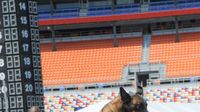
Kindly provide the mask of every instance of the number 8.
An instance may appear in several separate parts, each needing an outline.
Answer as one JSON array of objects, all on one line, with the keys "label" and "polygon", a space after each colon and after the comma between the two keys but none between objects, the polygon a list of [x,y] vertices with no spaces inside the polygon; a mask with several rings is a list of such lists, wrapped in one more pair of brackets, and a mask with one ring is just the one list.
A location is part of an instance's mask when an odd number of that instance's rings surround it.
[{"label": "number 8", "polygon": [[2,59],[0,59],[0,67],[2,67],[6,64],[4,64],[4,60]]}]

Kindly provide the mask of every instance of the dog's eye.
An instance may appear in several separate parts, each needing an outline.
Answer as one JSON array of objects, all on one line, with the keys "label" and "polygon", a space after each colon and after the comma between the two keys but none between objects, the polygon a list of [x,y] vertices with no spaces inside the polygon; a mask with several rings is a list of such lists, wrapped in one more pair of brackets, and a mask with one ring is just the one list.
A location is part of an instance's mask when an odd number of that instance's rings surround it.
[{"label": "dog's eye", "polygon": [[139,109],[143,108],[143,104],[135,104],[135,109],[137,110],[141,110]]},{"label": "dog's eye", "polygon": [[136,109],[134,104],[129,103],[129,104],[124,105],[124,107],[126,111],[124,112],[131,112]]},{"label": "dog's eye", "polygon": [[136,107],[138,109],[140,109],[141,105],[142,104],[137,104]]}]

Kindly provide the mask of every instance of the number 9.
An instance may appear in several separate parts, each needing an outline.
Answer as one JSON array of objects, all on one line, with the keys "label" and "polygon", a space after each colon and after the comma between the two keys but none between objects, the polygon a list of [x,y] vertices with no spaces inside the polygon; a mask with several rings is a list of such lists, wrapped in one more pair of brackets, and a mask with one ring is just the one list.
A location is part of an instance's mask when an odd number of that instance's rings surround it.
[{"label": "number 9", "polygon": [[0,80],[3,80],[1,81],[5,80],[5,74],[4,73],[0,73]]}]

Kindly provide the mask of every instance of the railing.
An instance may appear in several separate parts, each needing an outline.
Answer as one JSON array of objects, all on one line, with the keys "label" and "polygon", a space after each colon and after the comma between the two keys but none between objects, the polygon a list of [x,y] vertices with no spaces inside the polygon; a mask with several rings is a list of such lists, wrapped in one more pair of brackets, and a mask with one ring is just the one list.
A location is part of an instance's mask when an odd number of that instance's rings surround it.
[{"label": "railing", "polygon": [[[85,84],[68,84],[68,85],[64,85],[64,84],[63,85],[54,85],[54,86],[52,85],[52,86],[49,86],[49,85],[48,86],[47,85],[44,85],[44,89],[45,89],[45,91],[60,91],[60,89],[65,89],[65,90],[89,90],[89,89],[102,89],[102,88],[113,88],[113,87],[120,87],[120,86],[133,86],[133,82],[130,81],[116,81],[116,82],[106,82],[106,83],[103,83],[103,82],[102,83],[89,83],[87,84],[86,82]],[[47,83],[47,82],[54,82],[57,81],[57,80],[46,81],[44,83],[46,82]],[[64,80],[62,81],[66,81],[67,79]],[[58,80],[60,82],[60,80]]]},{"label": "railing", "polygon": [[[151,65],[149,66],[153,65],[164,64],[163,62],[159,61],[154,61],[147,64]],[[125,66],[139,66],[143,63],[130,63]]]},{"label": "railing", "polygon": [[[162,30],[154,31],[153,30],[152,35],[158,36],[156,35],[165,35],[172,34],[176,34],[176,30],[174,29],[171,29],[167,30]],[[190,33],[195,32],[193,33],[198,32],[200,31],[200,27],[195,27],[197,28],[183,28],[178,30],[180,34],[181,33]]]},{"label": "railing", "polygon": [[[93,35],[85,36],[69,37],[64,37],[56,38],[56,42],[70,42],[79,41],[92,40],[105,39],[109,39],[113,38],[113,34],[104,34],[100,35]],[[117,34],[117,38],[121,38],[136,37],[141,37],[142,35],[142,33],[140,32],[136,32],[132,33],[123,33]],[[154,31],[153,30],[152,35],[161,35],[174,34],[176,33],[175,29],[171,29],[169,30],[164,30]],[[179,33],[183,33],[198,32],[200,31],[200,27],[195,27],[197,28],[185,28],[179,29]],[[52,39],[51,38],[47,38],[45,39],[41,39],[41,43],[51,43],[52,41]]]},{"label": "railing", "polygon": [[173,84],[188,83],[195,83],[200,82],[200,76],[192,76],[190,77],[173,78],[161,79],[151,79],[147,80],[147,86],[154,86],[165,85],[165,84],[169,85]]},{"label": "railing", "polygon": [[[104,35],[100,35],[86,36],[70,37],[56,38],[56,42],[68,42],[79,41],[92,40],[105,39],[109,39],[113,38],[113,34],[106,34]],[[142,35],[141,32],[135,32],[133,33],[127,33],[117,34],[118,39],[119,38],[134,37],[140,37]],[[53,41],[49,38],[47,39],[41,39],[41,43],[50,43]]]},{"label": "railing", "polygon": [[[128,87],[135,87],[135,85],[134,81],[117,81],[119,82],[114,82],[100,83],[96,83],[80,84],[75,84],[65,85],[49,86],[44,86],[44,91],[46,92],[61,91],[66,90],[68,91],[73,90],[71,91],[78,90],[82,90],[80,91],[89,90],[110,88],[121,87],[121,86]],[[165,85],[169,86],[175,84],[182,84],[199,83],[200,81],[200,76],[192,77],[192,76],[190,77],[185,77],[175,78],[159,79],[155,79],[147,80],[147,88],[149,87],[156,86]],[[57,80],[53,80],[51,81],[55,81]]]}]

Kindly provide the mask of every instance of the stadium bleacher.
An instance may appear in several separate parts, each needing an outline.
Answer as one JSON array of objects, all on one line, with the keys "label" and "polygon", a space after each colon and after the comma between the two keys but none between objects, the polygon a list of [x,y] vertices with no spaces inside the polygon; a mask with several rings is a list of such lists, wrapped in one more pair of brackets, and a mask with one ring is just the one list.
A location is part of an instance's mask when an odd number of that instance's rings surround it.
[{"label": "stadium bleacher", "polygon": [[46,96],[45,99],[45,107],[47,111],[47,112],[52,111],[61,111],[63,110],[68,112],[69,111],[76,111],[78,110],[89,106],[100,102],[103,100],[105,100],[109,99],[110,100],[115,98],[118,94],[115,92],[112,92],[108,93],[95,93],[79,94],[67,94],[64,96]]},{"label": "stadium bleacher", "polygon": [[[102,22],[102,25],[98,25],[97,21],[89,23],[90,17],[95,16],[103,17],[113,15],[124,16],[120,14],[137,14],[145,12],[164,12],[177,10],[182,11],[182,9],[196,9],[200,8],[200,0],[176,0],[176,4],[173,0],[160,0],[162,1],[151,2],[147,4],[134,3],[118,4],[113,8],[112,5],[97,5],[93,6],[89,2],[87,7],[72,7],[70,3],[58,4],[56,9],[52,13],[49,7],[41,7],[39,10],[39,19],[44,21],[49,19],[56,20],[64,18],[77,18],[88,19],[86,23],[77,24],[76,22],[62,24],[60,28],[59,25],[55,25],[55,36],[58,41],[56,43],[56,50],[52,52],[52,41],[50,36],[53,26],[51,27],[43,25],[41,29],[45,29],[48,36],[44,35],[44,37],[47,41],[41,44],[41,49],[43,82],[45,87],[53,88],[54,85],[57,90],[62,86],[64,91],[67,90],[64,86],[69,85],[75,85],[79,90],[80,85],[96,83],[106,83],[118,81],[122,78],[123,66],[130,63],[139,63],[141,62],[143,43],[142,33],[143,24],[150,24],[159,29],[154,29],[151,39],[149,39],[150,43],[149,62],[163,62],[166,66],[166,78],[171,78],[188,77],[187,82],[190,82],[190,77],[199,76],[200,72],[200,34],[198,30],[194,31],[193,27],[199,27],[197,23],[198,19],[189,17],[185,18],[182,14],[177,20],[177,27],[173,17],[149,18],[146,20],[128,20],[117,20]],[[118,92],[115,91],[107,92],[70,93],[67,92],[63,95],[45,95],[44,100],[46,112],[72,112],[80,110],[91,105],[96,104],[105,100],[111,100],[117,96]],[[200,103],[200,86],[195,87],[164,88],[148,89],[145,93],[148,102],[167,103]],[[174,27],[187,30],[191,28],[189,32],[179,32],[179,42],[175,42],[177,35],[175,35],[175,29],[178,32]],[[113,47],[113,39],[117,34],[117,47]],[[127,33],[129,36],[120,37],[120,35]],[[102,34],[108,34],[109,38],[103,37]],[[189,25],[189,28],[187,29],[184,25]],[[173,29],[173,33],[167,31]],[[116,35],[114,32],[114,26],[116,30]],[[157,13],[158,17],[162,13]],[[93,32],[91,28],[96,28]],[[75,32],[70,32],[72,28]],[[86,36],[91,39],[86,40]],[[82,38],[80,42],[77,38]],[[140,36],[135,37],[136,33]],[[127,24],[131,24],[133,26],[128,26]],[[88,88],[83,86],[82,89]],[[184,24],[185,20],[188,24]],[[136,27],[133,31],[132,27]],[[77,41],[72,42],[73,39]],[[160,84],[159,79],[158,82]]]},{"label": "stadium bleacher", "polygon": [[[140,6],[140,4],[138,3],[130,3],[128,4],[120,4],[115,7],[115,10],[112,10],[112,6],[110,5],[97,7],[91,6],[88,7],[87,16],[98,16],[107,15],[118,14],[137,13],[141,13]],[[198,0],[190,0],[190,2],[189,2],[186,0],[177,0],[177,1],[176,5],[173,0],[163,0],[165,1],[154,2],[150,2],[148,9],[149,12],[156,11],[174,10],[192,8],[196,8],[200,7],[200,1]],[[63,7],[59,8],[59,6],[54,12],[56,13],[52,15],[50,13],[50,9],[48,9],[48,7],[45,9],[40,9],[39,12],[39,19],[42,20],[46,19],[65,18],[71,18],[80,17],[80,7],[76,7],[64,8]]]},{"label": "stadium bleacher", "polygon": [[[45,96],[45,108],[46,112],[56,111],[57,112],[64,112],[62,111],[73,112],[82,109],[91,105],[93,105],[106,100],[111,100],[115,98],[118,94],[118,92],[116,91],[111,91],[113,92],[109,92],[89,93],[91,92],[86,93],[68,94],[66,92],[66,95],[59,95]],[[195,86],[197,87],[190,87],[174,88],[170,88],[152,89],[148,89],[145,93],[145,94],[147,101],[153,103],[153,102],[162,103],[168,103],[172,102],[179,103],[200,103],[200,86]]]},{"label": "stadium bleacher", "polygon": [[[131,62],[137,63],[141,61],[142,38],[128,38],[124,39],[119,39],[119,47],[113,47],[112,40],[87,41],[79,42],[57,43],[57,52],[51,52],[51,44],[41,44],[41,50],[43,73],[43,79],[45,85],[52,85],[81,83],[104,82],[115,81],[120,80],[122,73],[122,66]],[[183,77],[194,76],[198,76],[200,73],[200,50],[199,46],[200,42],[199,33],[185,33],[181,35],[180,42],[178,43],[174,42],[175,38],[175,35],[156,36],[152,37],[150,51],[150,61],[154,62],[157,61],[166,63],[167,69],[167,78]]]},{"label": "stadium bleacher", "polygon": [[[31,111],[31,108],[40,109],[41,112],[74,112],[93,105],[103,102],[101,106],[105,105],[108,101],[112,100],[119,95],[119,87],[123,87],[130,90],[129,92],[139,92],[144,90],[144,97],[151,106],[155,104],[172,104],[171,108],[176,108],[174,104],[179,104],[180,112],[194,112],[189,109],[185,111],[181,104],[197,104],[200,109],[200,98],[200,0],[37,0],[30,0],[26,1],[14,0],[1,0],[0,3],[0,92],[0,112],[24,112]],[[158,111],[154,110],[148,112],[171,112],[171,110],[159,105],[154,105],[166,111]],[[83,111],[86,112],[94,112],[92,111]],[[41,54],[39,48],[41,46]],[[195,110],[191,108],[196,112],[200,110]],[[39,6],[37,10],[37,3]]]},{"label": "stadium bleacher", "polygon": [[51,44],[47,44],[41,45],[41,51],[43,72],[43,76],[44,84],[47,85],[71,84],[89,83],[98,82],[104,82],[115,81],[120,80],[121,76],[121,72],[123,65],[129,62],[140,62],[142,38],[129,38],[125,39],[119,39],[119,47],[115,48],[112,44],[112,40],[88,41],[81,42],[59,43],[57,47],[57,51],[52,53],[51,48]]},{"label": "stadium bleacher", "polygon": [[199,68],[200,66],[200,54],[199,56],[200,50],[198,49],[200,49],[198,45],[200,41],[199,34],[200,33],[189,33],[187,34],[181,34],[180,37],[181,37],[179,43],[174,42],[175,38],[176,38],[175,35],[170,35],[153,37],[151,41],[150,54],[150,60],[153,61],[160,60],[166,63],[167,67],[167,76],[168,78],[173,77],[181,77],[196,76],[200,74]]},{"label": "stadium bleacher", "polygon": [[199,103],[200,101],[200,87],[191,87],[187,88],[175,88],[159,89],[147,90],[146,93],[147,100],[151,102],[171,102],[188,103]]}]

